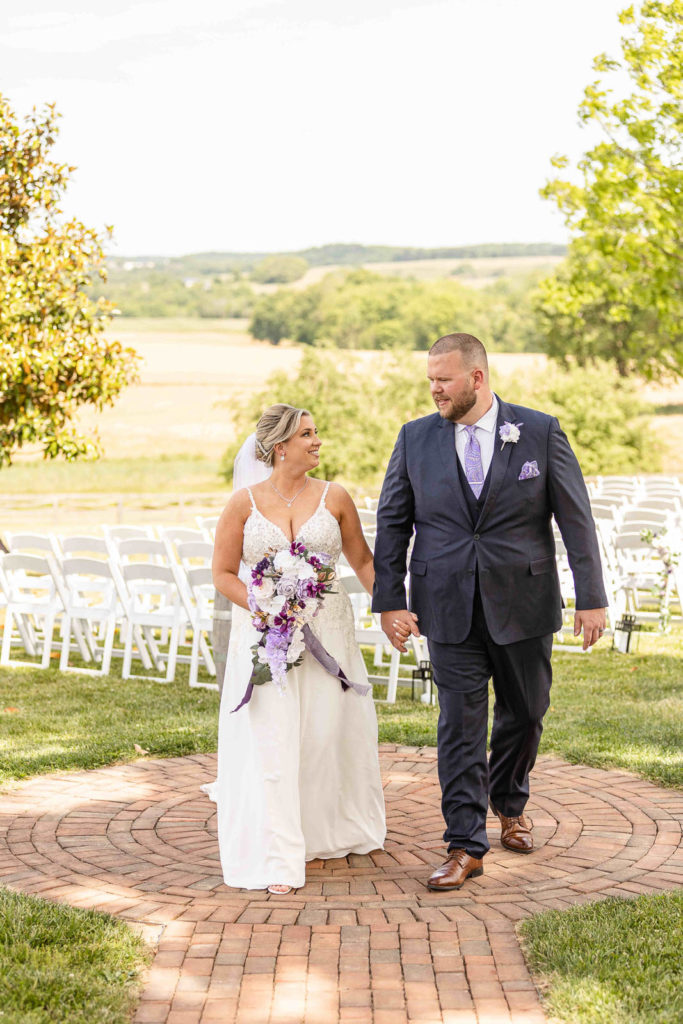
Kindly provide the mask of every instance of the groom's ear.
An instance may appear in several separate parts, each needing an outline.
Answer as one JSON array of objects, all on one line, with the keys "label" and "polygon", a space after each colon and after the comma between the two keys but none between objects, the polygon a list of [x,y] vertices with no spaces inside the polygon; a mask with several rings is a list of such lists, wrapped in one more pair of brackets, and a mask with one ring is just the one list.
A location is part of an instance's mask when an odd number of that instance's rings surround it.
[{"label": "groom's ear", "polygon": [[473,382],[475,390],[479,390],[486,382],[486,375],[482,369],[477,368],[472,371],[473,378]]}]

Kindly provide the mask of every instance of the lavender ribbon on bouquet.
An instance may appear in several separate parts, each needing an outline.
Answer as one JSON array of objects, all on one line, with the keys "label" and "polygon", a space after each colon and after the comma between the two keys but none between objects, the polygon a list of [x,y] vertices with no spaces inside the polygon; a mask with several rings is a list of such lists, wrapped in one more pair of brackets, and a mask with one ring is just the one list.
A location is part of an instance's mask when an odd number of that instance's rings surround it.
[{"label": "lavender ribbon on bouquet", "polygon": [[370,690],[370,684],[359,684],[349,680],[337,662],[325,649],[308,625],[303,626],[304,640],[306,648],[320,665],[330,674],[339,679],[343,690],[352,689],[360,695],[365,696]]}]

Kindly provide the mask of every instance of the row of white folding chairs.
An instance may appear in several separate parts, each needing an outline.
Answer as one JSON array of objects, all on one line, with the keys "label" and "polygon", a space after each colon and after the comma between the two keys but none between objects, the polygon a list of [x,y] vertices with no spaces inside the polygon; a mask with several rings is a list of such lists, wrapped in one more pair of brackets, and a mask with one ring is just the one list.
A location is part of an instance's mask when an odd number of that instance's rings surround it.
[{"label": "row of white folding chairs", "polygon": [[[657,552],[657,548],[644,539],[640,528],[633,530],[629,526],[621,530],[599,518],[596,523],[603,568],[603,578],[608,604],[607,613],[608,625],[611,630],[625,612],[637,612],[640,618],[657,620],[660,610],[642,611],[644,601],[651,603],[660,586],[663,563]],[[562,595],[567,607],[574,599],[574,582],[565,547],[556,524],[554,524],[557,563]],[[683,608],[683,560],[673,566],[664,600],[670,609],[677,598],[679,611],[674,617],[679,618]],[[674,552],[683,550],[683,532],[673,531],[666,535],[666,543]],[[563,630],[569,634],[572,630],[573,612],[567,610]]]},{"label": "row of white folding chairs", "polygon": [[[663,598],[666,603],[672,603],[675,595],[681,612],[683,612],[683,531],[678,527],[670,528],[663,532],[651,524],[635,523],[624,524],[618,529],[609,528],[603,521],[597,521],[598,533],[602,547],[603,561],[619,595],[619,604],[621,611],[638,611],[644,598],[651,602],[653,596],[660,591],[665,565],[658,553],[659,543],[668,549],[674,557]],[[643,534],[648,529],[654,536],[654,543],[650,543]],[[641,613],[646,617],[657,618],[659,612]]]},{"label": "row of white folding chairs", "polygon": [[[173,679],[181,634],[192,629],[191,655],[179,658],[190,663],[190,685],[198,685],[199,658],[212,676],[216,668],[204,633],[211,630],[214,592],[210,567],[212,546],[209,542],[188,541],[175,544],[146,538],[128,538],[118,541],[86,536],[62,539],[63,553],[51,547],[49,537],[16,534],[11,536],[11,548],[1,564],[0,591],[6,605],[1,663],[8,663],[11,643],[22,644],[28,654],[36,656],[36,631],[44,625],[42,664],[48,664],[54,624],[57,617],[62,617],[62,648],[60,666],[67,671],[72,629],[81,656],[86,662],[101,660],[100,673],[109,671],[116,623],[120,623],[123,640],[123,677],[130,677],[134,643],[144,667],[163,671],[166,663],[166,681]],[[155,634],[160,630],[162,645],[169,643],[168,655],[162,655]],[[105,637],[102,649],[97,646],[95,622]],[[43,556],[33,553],[43,545]],[[12,637],[15,624],[19,635]]]},{"label": "row of white folding chairs", "polygon": [[589,493],[596,495],[611,492],[620,491],[624,493],[640,493],[673,492],[683,497],[683,480],[675,476],[599,476],[587,483]]},{"label": "row of white folding chairs", "polygon": [[[213,543],[213,529],[209,527],[216,520],[206,518],[203,525],[193,528],[174,526],[110,526],[103,524],[99,529],[102,535],[99,539],[117,543],[124,540],[140,539],[164,541],[173,545],[178,543],[193,542]],[[9,532],[5,536],[10,550],[38,549],[47,551],[55,556],[73,551],[79,535],[63,535],[22,532]],[[35,537],[35,545],[29,542]],[[97,536],[97,534],[90,534],[86,536]]]}]

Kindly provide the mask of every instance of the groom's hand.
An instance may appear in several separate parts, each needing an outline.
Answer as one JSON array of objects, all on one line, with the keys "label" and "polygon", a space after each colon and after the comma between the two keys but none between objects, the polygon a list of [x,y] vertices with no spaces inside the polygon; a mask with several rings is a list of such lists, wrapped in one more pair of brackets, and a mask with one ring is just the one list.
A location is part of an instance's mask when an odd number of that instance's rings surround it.
[{"label": "groom's hand", "polygon": [[405,643],[411,634],[416,636],[420,635],[417,623],[417,616],[413,613],[406,609],[392,611],[381,612],[381,627],[393,647],[402,653],[406,653]]},{"label": "groom's hand", "polygon": [[606,611],[603,607],[602,609],[580,610],[575,613],[574,624],[574,635],[579,636],[583,628],[583,650],[586,650],[597,642],[602,636],[604,632],[606,624]]}]

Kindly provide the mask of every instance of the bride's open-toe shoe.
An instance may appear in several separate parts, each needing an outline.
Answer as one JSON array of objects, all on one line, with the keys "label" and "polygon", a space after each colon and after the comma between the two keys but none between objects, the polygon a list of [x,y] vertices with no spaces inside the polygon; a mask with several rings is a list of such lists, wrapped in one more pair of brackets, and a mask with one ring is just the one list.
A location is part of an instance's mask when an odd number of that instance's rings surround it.
[{"label": "bride's open-toe shoe", "polygon": [[284,895],[288,894],[293,891],[293,887],[288,885],[280,885],[275,884],[267,886],[267,891],[272,894],[277,895]]}]

